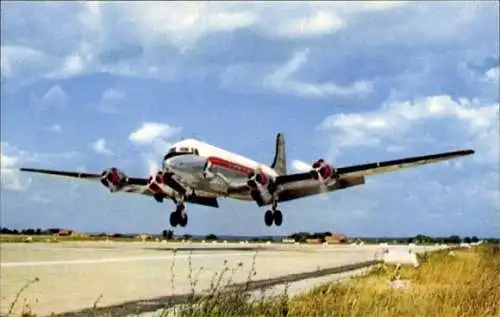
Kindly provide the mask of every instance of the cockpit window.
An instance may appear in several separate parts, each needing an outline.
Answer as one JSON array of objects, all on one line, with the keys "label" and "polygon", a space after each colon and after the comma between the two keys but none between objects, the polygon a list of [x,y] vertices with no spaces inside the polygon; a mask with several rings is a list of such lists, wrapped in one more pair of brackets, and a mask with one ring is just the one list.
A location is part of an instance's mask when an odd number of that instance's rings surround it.
[{"label": "cockpit window", "polygon": [[175,148],[171,148],[168,152],[164,157],[164,160],[166,160],[172,157],[182,155],[193,154],[197,156],[199,156],[199,152],[198,149],[194,148],[190,148],[184,147],[177,148],[173,147]]}]

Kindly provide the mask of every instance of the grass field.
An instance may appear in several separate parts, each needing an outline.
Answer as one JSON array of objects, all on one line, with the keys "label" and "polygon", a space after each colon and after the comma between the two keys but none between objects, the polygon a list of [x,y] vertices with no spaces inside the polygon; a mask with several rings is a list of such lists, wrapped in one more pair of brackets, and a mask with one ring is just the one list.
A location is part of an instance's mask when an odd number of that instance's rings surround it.
[{"label": "grass field", "polygon": [[400,273],[400,279],[409,281],[409,287],[405,289],[396,289],[389,287],[389,281],[393,277],[394,267],[381,266],[371,272],[368,276],[356,278],[347,283],[324,285],[293,299],[289,304],[289,316],[416,316],[438,316],[443,317],[474,316],[495,317],[500,316],[500,247],[491,245],[453,251],[441,251],[421,256],[422,267],[415,269],[408,267],[402,269]]},{"label": "grass field", "polygon": [[[91,236],[66,236],[44,235],[22,235],[2,234],[0,237],[0,243],[24,243],[29,242],[36,243],[40,242],[47,243],[52,243],[70,241],[105,241],[107,237]],[[140,241],[140,239],[132,238],[112,238],[109,240],[120,241]]]},{"label": "grass field", "polygon": [[196,306],[191,306],[179,312],[179,316],[343,316],[383,316],[414,317],[429,316],[452,317],[464,316],[473,317],[500,317],[500,245],[483,245],[474,248],[451,251],[440,251],[419,256],[422,264],[419,268],[402,267],[398,277],[409,282],[408,288],[392,288],[390,281],[395,278],[395,266],[380,265],[368,274],[342,283],[331,283],[314,288],[310,292],[290,298],[285,294],[281,296],[248,302],[242,292],[215,295],[213,299],[208,299]]},{"label": "grass field", "polygon": [[[429,316],[452,317],[500,317],[500,250],[500,245],[481,245],[470,249],[446,250],[419,255],[421,264],[420,268],[402,267],[398,274],[400,279],[409,282],[408,288],[392,288],[391,282],[395,277],[395,266],[379,265],[369,273],[340,283],[334,282],[319,286],[306,293],[291,298],[285,293],[278,296],[262,296],[262,298],[250,300],[244,289],[227,292],[219,282],[224,274],[229,275],[228,269],[214,277],[213,287],[209,295],[198,299],[190,304],[176,307],[175,312],[171,309],[155,316],[256,316],[371,316],[383,316],[414,317]],[[37,316],[30,312],[23,316]],[[251,280],[252,272],[248,272]]]}]

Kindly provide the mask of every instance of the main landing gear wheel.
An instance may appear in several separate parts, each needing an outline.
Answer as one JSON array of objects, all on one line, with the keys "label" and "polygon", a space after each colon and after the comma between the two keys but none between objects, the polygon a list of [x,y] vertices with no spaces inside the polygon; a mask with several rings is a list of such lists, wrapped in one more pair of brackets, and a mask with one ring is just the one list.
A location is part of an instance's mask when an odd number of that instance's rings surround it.
[{"label": "main landing gear wheel", "polygon": [[188,222],[188,216],[186,212],[185,211],[185,206],[183,205],[178,205],[175,211],[170,214],[170,225],[173,227],[177,227],[175,226],[180,225],[182,227],[186,227]]},{"label": "main landing gear wheel", "polygon": [[279,227],[282,224],[283,220],[283,216],[280,210],[274,210],[273,212],[273,216],[275,225]]},{"label": "main landing gear wheel", "polygon": [[265,223],[267,226],[271,226],[273,223],[273,212],[271,210],[267,210],[264,216]]},{"label": "main landing gear wheel", "polygon": [[264,220],[266,225],[268,226],[272,226],[273,223],[273,221],[276,226],[280,226],[282,224],[283,220],[283,216],[280,210],[275,209],[273,210],[267,210],[264,216]]},{"label": "main landing gear wheel", "polygon": [[170,215],[170,224],[172,227],[176,227],[178,223],[178,219],[177,215],[178,216],[176,212],[172,212]]}]

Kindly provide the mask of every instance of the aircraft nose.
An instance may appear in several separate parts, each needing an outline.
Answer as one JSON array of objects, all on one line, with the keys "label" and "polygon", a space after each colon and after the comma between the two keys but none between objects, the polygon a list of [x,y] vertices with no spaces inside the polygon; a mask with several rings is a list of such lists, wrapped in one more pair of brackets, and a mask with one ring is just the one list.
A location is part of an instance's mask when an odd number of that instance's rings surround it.
[{"label": "aircraft nose", "polygon": [[202,168],[206,161],[196,156],[186,155],[179,156],[170,158],[164,162],[164,167],[169,170],[175,173],[191,173],[196,172]]},{"label": "aircraft nose", "polygon": [[175,172],[176,171],[183,171],[188,167],[183,157],[179,156],[177,157],[175,157],[167,159],[164,163],[164,166],[168,169]]}]

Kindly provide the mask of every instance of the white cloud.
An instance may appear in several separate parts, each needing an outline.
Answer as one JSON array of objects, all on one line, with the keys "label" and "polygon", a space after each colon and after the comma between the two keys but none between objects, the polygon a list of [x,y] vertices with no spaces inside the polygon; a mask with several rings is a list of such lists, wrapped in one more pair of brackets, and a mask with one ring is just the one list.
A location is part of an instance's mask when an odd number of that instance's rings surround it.
[{"label": "white cloud", "polygon": [[68,106],[71,99],[62,88],[60,85],[54,85],[43,95],[39,103],[35,106],[40,109],[61,108]]},{"label": "white cloud", "polygon": [[151,122],[144,122],[134,131],[129,136],[129,140],[136,144],[144,145],[149,147],[151,151],[142,154],[143,161],[144,159],[146,171],[150,174],[154,173],[159,169],[158,158],[163,156],[171,146],[171,142],[170,139],[181,131],[181,127],[173,127],[167,124]]},{"label": "white cloud", "polygon": [[59,62],[60,66],[56,68],[52,71],[46,74],[45,77],[58,79],[65,78],[80,74],[95,69],[96,65],[94,49],[95,49],[91,43],[87,42],[79,42],[73,49],[70,53],[62,58]]},{"label": "white cloud", "polygon": [[100,138],[94,142],[90,145],[93,151],[94,151],[97,153],[105,155],[111,155],[115,154],[108,148],[107,149],[106,141],[104,138]]},{"label": "white cloud", "polygon": [[[217,2],[213,3],[197,1],[187,3],[143,1],[134,5],[103,2],[92,2],[74,3],[55,6],[43,3],[37,3],[34,11],[20,4],[5,4],[5,15],[8,16],[6,29],[11,30],[5,38],[5,43],[13,42],[32,43],[33,48],[11,45],[2,46],[2,71],[10,74],[15,72],[14,62],[20,59],[31,62],[39,60],[44,56],[43,70],[46,77],[65,77],[92,71],[111,71],[115,73],[165,77],[167,72],[177,69],[175,61],[166,67],[164,56],[166,47],[173,46],[181,53],[193,49],[198,40],[209,34],[220,32],[231,32],[241,29],[251,29],[266,37],[283,38],[306,38],[332,34],[345,27],[358,15],[368,12],[391,10],[404,4],[380,2],[368,4],[322,3],[309,3],[289,2],[285,7],[283,2],[252,3],[248,2]],[[114,59],[109,63],[100,60],[100,53],[116,50],[122,43],[130,43],[142,49],[142,54],[126,62],[121,62]],[[17,37],[14,30],[25,30],[21,37]],[[51,33],[48,40],[42,39],[41,34]],[[46,20],[47,16],[58,16],[58,20]],[[64,23],[65,27],[61,28],[59,23]]]},{"label": "white cloud", "polygon": [[346,10],[352,9],[356,11],[384,11],[407,5],[411,1],[370,1],[350,2],[349,0]]},{"label": "white cloud", "polygon": [[129,135],[129,140],[135,143],[146,144],[152,144],[154,141],[167,139],[176,134],[180,132],[180,128],[176,127],[172,127],[166,124],[161,123],[149,122],[145,122],[139,127]]},{"label": "white cloud", "polygon": [[421,134],[421,124],[430,124],[439,120],[443,123],[437,128],[441,132],[450,131],[450,142],[456,146],[473,145],[477,151],[476,157],[489,162],[498,161],[498,135],[499,123],[498,118],[499,104],[483,105],[476,100],[461,99],[457,101],[446,95],[439,95],[411,101],[397,102],[391,102],[374,111],[346,114],[340,113],[328,117],[321,123],[319,128],[330,136],[331,149],[329,153],[330,158],[336,155],[338,149],[363,146],[380,146],[381,144],[396,143],[410,137],[415,141],[422,139],[426,136]]},{"label": "white cloud", "polygon": [[489,68],[491,69],[487,70],[484,76],[483,80],[487,82],[489,82],[498,86],[500,82],[500,67],[496,66],[498,67]]},{"label": "white cloud", "polygon": [[397,145],[389,145],[391,146],[387,146],[386,149],[387,152],[400,152],[405,150],[405,147]]},{"label": "white cloud", "polygon": [[320,97],[330,95],[347,96],[351,95],[366,94],[372,92],[372,83],[365,81],[359,81],[347,86],[341,86],[331,82],[313,84],[302,81],[292,78],[293,74],[308,60],[307,56],[310,50],[306,49],[307,50],[296,51],[291,59],[272,73],[266,76],[263,81],[263,87],[282,93],[290,93],[303,96]]},{"label": "white cloud", "polygon": [[102,111],[106,113],[115,113],[119,111],[123,106],[126,98],[126,94],[124,91],[116,89],[106,89],[102,94],[101,99],[97,107]]},{"label": "white cloud", "polygon": [[18,147],[13,146],[6,142],[1,142],[0,160],[2,189],[21,191],[26,190],[32,182],[32,178],[27,174],[22,174],[18,169],[21,167],[26,167],[30,163],[48,163],[57,164],[64,160],[76,157],[77,152],[49,153],[32,153],[16,148]]},{"label": "white cloud", "polygon": [[17,170],[18,165],[22,160],[22,156],[8,155],[6,153],[10,148],[7,142],[1,142],[0,165],[0,176],[2,188],[11,190],[20,191],[24,190],[28,187],[31,182],[31,179],[25,180],[21,179]]},{"label": "white cloud", "polygon": [[0,63],[2,76],[10,77],[14,76],[21,70],[25,67],[30,66],[38,66],[42,63],[45,56],[42,52],[28,47],[11,45],[2,45],[1,47]]},{"label": "white cloud", "polygon": [[315,12],[311,12],[309,16],[298,17],[295,19],[286,20],[281,23],[277,24],[276,28],[267,30],[268,32],[273,33],[278,36],[289,37],[305,37],[329,34],[337,31],[345,26],[345,22],[333,12],[329,12],[324,10],[318,10]]},{"label": "white cloud", "polygon": [[298,172],[307,172],[311,170],[313,165],[300,160],[292,160],[291,164],[293,169]]},{"label": "white cloud", "polygon": [[58,133],[62,132],[62,127],[58,124],[54,123],[56,124],[51,125],[48,129],[53,132]]},{"label": "white cloud", "polygon": [[[117,16],[117,20],[130,21],[135,27],[130,30],[133,37],[142,38],[143,43],[163,42],[168,41],[183,50],[187,49],[199,38],[205,34],[218,31],[229,31],[252,25],[258,18],[254,12],[241,9],[233,5],[204,3],[206,2],[174,3],[144,2],[130,6],[122,6],[101,4],[99,13],[103,19],[109,19],[112,13]],[[98,10],[94,10],[94,17]],[[96,17],[89,20],[96,20]]]}]

